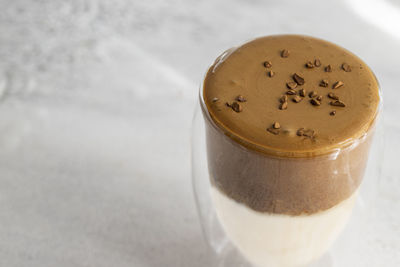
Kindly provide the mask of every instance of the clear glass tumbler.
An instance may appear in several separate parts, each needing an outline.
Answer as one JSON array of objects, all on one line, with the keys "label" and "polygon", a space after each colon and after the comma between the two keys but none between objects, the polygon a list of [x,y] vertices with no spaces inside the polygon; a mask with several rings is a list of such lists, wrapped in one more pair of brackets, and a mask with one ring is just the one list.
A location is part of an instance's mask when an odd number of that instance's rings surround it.
[{"label": "clear glass tumbler", "polygon": [[[215,189],[213,177],[218,171],[214,149],[210,150],[206,147],[217,146],[222,142],[228,142],[234,149],[227,151],[220,151],[220,153],[238,153],[247,149],[223,134],[209,116],[203,99],[201,85],[200,90],[199,101],[194,114],[192,129],[192,177],[193,189],[199,217],[204,237],[217,266],[223,267],[228,266],[246,267],[255,266],[319,266],[330,267],[357,266],[353,263],[368,262],[368,256],[364,252],[368,235],[374,226],[369,224],[375,213],[375,203],[379,186],[384,144],[384,137],[379,112],[372,131],[349,147],[349,151],[339,151],[319,159],[322,165],[329,160],[346,160],[351,157],[347,154],[359,149],[359,153],[367,153],[370,147],[369,156],[367,162],[357,163],[351,160],[340,169],[331,169],[333,177],[337,171],[348,175],[350,180],[353,173],[353,164],[360,164],[366,167],[356,167],[364,172],[364,176],[353,197],[349,198],[346,205],[351,207],[345,211],[337,211],[338,220],[334,222],[334,228],[324,229],[330,217],[322,218],[326,222],[315,224],[302,222],[289,225],[283,220],[281,226],[274,225],[273,233],[269,230],[263,233],[262,222],[253,222],[252,227],[246,227],[245,232],[237,233],[236,229],[242,227],[241,223],[252,218],[247,214],[239,212],[232,214],[223,213],[227,204],[219,201],[213,193]],[[277,244],[267,238],[270,234],[279,235],[287,235],[291,240],[291,246],[296,247],[297,253],[281,252],[287,244]],[[308,164],[305,159],[293,159],[293,164]],[[256,154],[253,159],[262,163],[264,155]],[[299,226],[308,230],[296,233]],[[257,259],[260,253],[264,253],[262,262]],[[313,243],[314,239],[319,241],[324,240],[320,245]],[[249,169],[249,166],[243,166],[243,170]],[[317,237],[309,238],[309,234]]]}]

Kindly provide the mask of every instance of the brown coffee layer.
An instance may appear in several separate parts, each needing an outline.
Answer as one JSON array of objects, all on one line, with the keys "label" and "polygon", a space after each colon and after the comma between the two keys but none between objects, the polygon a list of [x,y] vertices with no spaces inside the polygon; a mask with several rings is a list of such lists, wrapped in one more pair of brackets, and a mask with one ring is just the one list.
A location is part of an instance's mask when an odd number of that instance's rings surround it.
[{"label": "brown coffee layer", "polygon": [[309,158],[285,158],[273,157],[247,148],[237,143],[217,129],[211,120],[206,120],[206,132],[209,170],[212,184],[218,188],[221,192],[240,203],[242,203],[256,211],[292,215],[311,214],[331,208],[351,196],[361,183],[368,157],[368,153],[372,137],[372,132],[359,141],[353,148],[344,149],[333,154]]},{"label": "brown coffee layer", "polygon": [[[312,157],[318,155],[327,154],[340,147],[346,146],[367,132],[377,113],[379,101],[379,93],[377,80],[367,65],[352,53],[336,45],[316,38],[294,35],[283,35],[259,38],[230,51],[219,58],[210,68],[204,80],[203,96],[208,112],[215,123],[230,137],[245,146],[271,155],[287,157]],[[279,122],[279,128],[274,130],[273,123]]]},{"label": "brown coffee layer", "polygon": [[257,211],[293,215],[310,214],[329,209],[349,197],[358,187],[362,180],[372,136],[373,128],[379,105],[379,92],[377,80],[370,69],[358,58],[346,50],[328,42],[310,37],[291,35],[284,35],[260,38],[229,51],[216,60],[207,73],[203,88],[203,111],[206,118],[208,159],[210,173],[214,186],[231,198],[252,208]]}]

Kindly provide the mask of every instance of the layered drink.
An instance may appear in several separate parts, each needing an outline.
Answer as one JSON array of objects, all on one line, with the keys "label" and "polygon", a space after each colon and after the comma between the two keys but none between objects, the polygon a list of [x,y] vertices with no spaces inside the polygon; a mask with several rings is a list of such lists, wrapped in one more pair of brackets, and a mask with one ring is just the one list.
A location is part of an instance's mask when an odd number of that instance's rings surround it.
[{"label": "layered drink", "polygon": [[369,67],[354,54],[332,43],[311,37],[296,35],[279,35],[259,38],[227,51],[220,56],[209,69],[203,82],[201,103],[206,123],[207,153],[213,203],[221,225],[232,242],[248,261],[258,266],[303,266],[322,256],[326,252],[342,230],[351,214],[366,166],[380,101],[378,82]]}]

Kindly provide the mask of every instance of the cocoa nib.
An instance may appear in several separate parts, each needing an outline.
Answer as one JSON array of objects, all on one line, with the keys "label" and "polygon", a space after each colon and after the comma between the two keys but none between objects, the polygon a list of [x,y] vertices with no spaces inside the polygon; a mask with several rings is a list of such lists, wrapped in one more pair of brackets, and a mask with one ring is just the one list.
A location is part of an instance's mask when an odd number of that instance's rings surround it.
[{"label": "cocoa nib", "polygon": [[297,83],[293,82],[290,82],[286,83],[286,84],[289,89],[293,89],[297,87]]},{"label": "cocoa nib", "polygon": [[310,138],[314,137],[315,133],[315,131],[311,129],[306,129],[308,130],[304,130],[303,135],[303,136],[310,137]]},{"label": "cocoa nib", "polygon": [[272,63],[270,61],[266,61],[263,63],[264,67],[268,68],[272,67]]},{"label": "cocoa nib", "polygon": [[[292,75],[294,81],[299,85],[303,85],[305,82],[304,78],[299,75],[296,73],[294,73],[293,76]],[[291,89],[293,89],[292,87]]]},{"label": "cocoa nib", "polygon": [[304,136],[310,138],[314,138],[315,136],[315,131],[311,129],[309,129],[299,128],[296,133],[299,136]]},{"label": "cocoa nib", "polygon": [[289,50],[285,49],[281,51],[281,57],[283,58],[287,58],[288,57],[290,53]]},{"label": "cocoa nib", "polygon": [[336,101],[331,101],[330,103],[332,106],[345,107],[345,104],[342,102],[338,100],[334,100]]},{"label": "cocoa nib", "polygon": [[299,128],[296,133],[298,136],[302,136],[304,132],[304,128]]},{"label": "cocoa nib", "polygon": [[332,88],[335,89],[336,89],[343,86],[345,84],[341,81],[338,81],[334,83]]},{"label": "cocoa nib", "polygon": [[316,100],[318,99],[312,98],[310,101],[311,104],[315,106],[320,106],[321,105],[320,101]]},{"label": "cocoa nib", "polygon": [[280,126],[279,122],[274,122],[273,126],[271,126],[275,129],[280,129],[281,126]]},{"label": "cocoa nib", "polygon": [[242,95],[238,95],[236,98],[237,101],[242,102],[246,102],[247,101]]},{"label": "cocoa nib", "polygon": [[301,97],[296,95],[296,96],[293,97],[292,101],[296,103],[298,103],[303,99]]},{"label": "cocoa nib", "polygon": [[332,72],[332,68],[331,65],[327,65],[325,68],[325,72]]},{"label": "cocoa nib", "polygon": [[238,113],[242,111],[242,107],[239,103],[235,102],[233,102],[230,106],[234,111]]},{"label": "cocoa nib", "polygon": [[322,79],[324,80],[321,80],[319,85],[322,87],[327,87],[329,83],[328,82],[326,79]]},{"label": "cocoa nib", "polygon": [[308,61],[305,65],[306,67],[312,69],[310,68],[314,68],[314,64],[310,61]]},{"label": "cocoa nib", "polygon": [[317,96],[317,92],[316,91],[312,91],[309,93],[309,97],[311,98],[315,98],[313,97]]},{"label": "cocoa nib", "polygon": [[339,100],[339,98],[336,94],[332,93],[328,93],[328,97],[335,100]]},{"label": "cocoa nib", "polygon": [[342,65],[342,69],[346,72],[351,72],[351,68],[350,65],[346,64],[348,63],[343,63]]}]

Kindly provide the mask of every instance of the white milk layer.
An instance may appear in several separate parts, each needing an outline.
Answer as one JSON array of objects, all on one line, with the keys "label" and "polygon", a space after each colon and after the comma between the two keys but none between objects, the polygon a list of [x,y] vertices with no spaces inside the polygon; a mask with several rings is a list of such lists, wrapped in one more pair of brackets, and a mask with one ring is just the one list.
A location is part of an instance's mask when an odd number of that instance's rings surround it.
[{"label": "white milk layer", "polygon": [[322,256],[341,232],[349,218],[354,205],[357,194],[356,192],[349,198],[328,210],[309,215],[294,216],[257,212],[229,198],[217,189],[212,186],[211,193],[217,215],[227,235],[247,260],[256,265],[262,267],[284,267],[303,266]]}]

